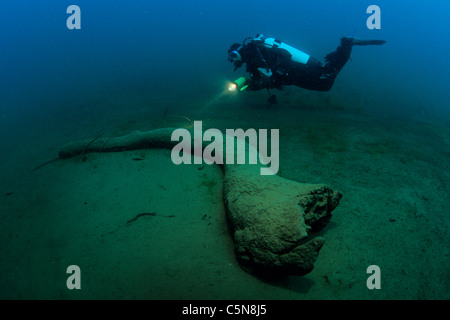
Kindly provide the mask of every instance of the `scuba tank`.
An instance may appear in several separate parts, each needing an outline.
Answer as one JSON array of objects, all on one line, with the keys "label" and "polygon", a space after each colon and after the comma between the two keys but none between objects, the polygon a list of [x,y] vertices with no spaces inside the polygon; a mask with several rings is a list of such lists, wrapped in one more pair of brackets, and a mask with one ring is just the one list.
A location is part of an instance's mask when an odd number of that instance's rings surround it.
[{"label": "scuba tank", "polygon": [[263,42],[264,45],[268,47],[285,49],[286,50],[291,54],[292,58],[292,60],[299,63],[306,64],[308,61],[310,57],[311,56],[307,54],[285,43],[284,43],[277,39],[271,38],[264,38],[263,34],[258,34],[256,38],[252,40],[259,42]]}]

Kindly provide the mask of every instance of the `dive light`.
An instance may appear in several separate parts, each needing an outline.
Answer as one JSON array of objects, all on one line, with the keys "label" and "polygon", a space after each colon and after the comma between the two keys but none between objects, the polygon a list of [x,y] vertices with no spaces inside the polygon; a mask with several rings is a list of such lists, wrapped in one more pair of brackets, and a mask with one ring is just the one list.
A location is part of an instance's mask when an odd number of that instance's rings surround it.
[{"label": "dive light", "polygon": [[228,89],[233,92],[239,89],[239,91],[243,91],[247,89],[248,85],[246,85],[246,78],[244,77],[240,77],[229,85]]}]

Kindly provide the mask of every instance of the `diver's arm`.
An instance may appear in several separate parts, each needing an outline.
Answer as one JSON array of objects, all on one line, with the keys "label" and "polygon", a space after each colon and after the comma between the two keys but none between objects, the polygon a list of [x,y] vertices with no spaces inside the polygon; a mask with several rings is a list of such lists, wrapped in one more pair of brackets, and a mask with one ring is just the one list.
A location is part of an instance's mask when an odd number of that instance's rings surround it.
[{"label": "diver's arm", "polygon": [[248,85],[248,90],[254,91],[264,89],[270,89],[274,88],[282,90],[281,84],[279,80],[279,75],[273,74],[272,70],[263,69],[259,68],[257,72],[250,74],[250,78],[247,78],[246,84]]},{"label": "diver's arm", "polygon": [[246,85],[248,85],[247,90],[254,91],[260,90],[265,88],[261,85],[261,81],[255,79],[250,77],[251,78],[246,78]]},{"label": "diver's arm", "polygon": [[250,77],[246,78],[246,83],[248,86],[247,90],[254,91],[269,88],[271,87],[271,83],[270,79],[259,71],[259,69],[256,69],[256,71],[250,73]]},{"label": "diver's arm", "polygon": [[[250,74],[250,78],[247,78],[248,90],[254,91],[264,89],[269,89],[274,88],[281,89],[281,84],[278,76],[285,73],[291,59],[290,53],[283,49],[271,49],[270,51],[263,47],[259,47],[254,44],[251,48],[249,44],[246,57],[248,57],[246,62],[247,66],[247,71]],[[269,61],[276,62],[272,67],[265,56],[270,57]],[[283,71],[281,73],[276,69],[280,67]]]},{"label": "diver's arm", "polygon": [[277,73],[280,75],[285,75],[291,68],[292,60],[292,56],[287,50],[279,48],[274,48],[273,50],[274,54],[273,65],[272,69]]}]

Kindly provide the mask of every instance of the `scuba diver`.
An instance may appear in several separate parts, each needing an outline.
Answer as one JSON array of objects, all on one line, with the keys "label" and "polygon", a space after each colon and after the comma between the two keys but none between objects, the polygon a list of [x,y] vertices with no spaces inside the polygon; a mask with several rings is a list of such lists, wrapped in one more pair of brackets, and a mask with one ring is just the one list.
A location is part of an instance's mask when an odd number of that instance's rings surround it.
[{"label": "scuba diver", "polygon": [[320,91],[329,91],[332,87],[337,76],[350,57],[353,45],[365,46],[366,45],[381,45],[387,42],[383,40],[361,40],[351,37],[345,37],[341,38],[341,43],[335,51],[330,53],[326,56],[324,65],[319,61],[311,57],[307,54],[280,41],[273,38],[266,38],[259,33],[255,38],[246,38],[242,44],[236,43],[232,45],[228,51],[228,61],[234,64],[236,70],[246,63],[246,71],[250,74],[250,78],[240,78],[234,84],[236,88],[242,86],[241,91],[246,89],[251,90],[256,90],[267,89],[269,93],[269,103],[276,103],[276,96],[270,94],[270,89],[275,88],[281,90],[283,85],[295,85],[306,89]]}]

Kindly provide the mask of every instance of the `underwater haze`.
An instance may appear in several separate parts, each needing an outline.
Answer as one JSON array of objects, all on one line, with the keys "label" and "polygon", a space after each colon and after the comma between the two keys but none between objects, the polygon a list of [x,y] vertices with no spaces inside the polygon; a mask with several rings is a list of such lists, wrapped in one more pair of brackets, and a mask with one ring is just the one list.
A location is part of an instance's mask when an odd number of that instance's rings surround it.
[{"label": "underwater haze", "polygon": [[[366,26],[366,9],[373,2],[348,0],[337,3],[326,1],[230,1],[222,3],[203,1],[188,2],[184,1],[76,1],[82,12],[82,30],[67,30],[65,9],[73,3],[69,1],[4,1],[1,8],[1,60],[2,72],[1,95],[4,112],[14,120],[19,113],[34,112],[38,105],[45,106],[70,97],[74,100],[81,95],[109,86],[115,86],[119,92],[138,87],[150,95],[165,91],[177,92],[192,91],[208,95],[201,89],[220,90],[224,79],[236,77],[226,59],[227,48],[233,43],[258,33],[275,37],[323,61],[323,57],[337,46],[342,36],[373,37],[388,40],[388,45],[382,48],[366,49],[356,48],[345,71],[349,79],[340,79],[342,91],[363,90],[364,94],[378,101],[380,96],[390,95],[399,104],[386,106],[387,110],[396,109],[428,112],[433,111],[445,116],[449,115],[448,77],[450,66],[445,62],[450,53],[450,48],[445,35],[450,31],[444,15],[449,5],[441,1],[411,1],[407,3],[381,0],[376,3],[382,10],[382,30],[368,30]],[[363,82],[357,81],[360,76]]]},{"label": "underwater haze", "polygon": [[[5,0],[0,2],[0,163],[0,299],[426,299],[449,299],[450,273],[449,260],[450,142],[450,53],[448,13],[449,1],[326,0],[251,0],[247,1],[61,0]],[[242,271],[235,259],[231,233],[223,206],[222,172],[215,167],[183,169],[171,163],[168,154],[149,150],[123,155],[92,155],[76,160],[55,160],[61,147],[72,141],[125,135],[136,130],[190,126],[194,120],[202,120],[205,128],[276,128],[280,130],[280,176],[291,180],[333,186],[344,195],[329,224],[320,235],[327,239],[311,274],[268,281]],[[290,86],[276,92],[279,104],[268,105],[266,91],[229,94],[226,89],[229,82],[246,75],[245,67],[234,71],[226,56],[229,47],[259,33],[277,38],[323,62],[326,55],[337,48],[343,36],[387,40],[383,46],[356,46],[330,92],[314,92]],[[86,276],[79,293],[65,288],[66,266],[78,263]],[[371,264],[381,265],[382,290],[368,290],[366,268]],[[381,29],[370,30],[366,23],[370,4],[381,8]],[[81,11],[81,30],[67,28],[68,6],[77,5]],[[157,212],[156,216],[139,216],[143,213]]]}]

